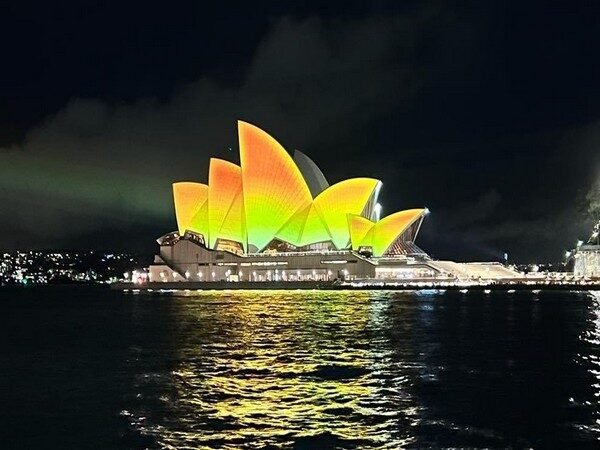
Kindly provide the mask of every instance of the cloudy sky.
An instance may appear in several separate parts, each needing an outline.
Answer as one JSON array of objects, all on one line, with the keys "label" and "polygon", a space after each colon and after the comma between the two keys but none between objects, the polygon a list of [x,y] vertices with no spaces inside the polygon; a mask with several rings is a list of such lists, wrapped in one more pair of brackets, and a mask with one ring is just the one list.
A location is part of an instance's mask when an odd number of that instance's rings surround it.
[{"label": "cloudy sky", "polygon": [[292,6],[280,1],[247,3],[157,2],[121,3],[82,1],[48,5],[19,1],[5,6],[0,17],[2,60],[0,95],[0,249],[33,248],[93,248],[153,252],[155,238],[175,228],[170,184],[179,180],[206,181],[208,159],[213,156],[237,160],[236,119],[248,120],[271,133],[289,150],[300,149],[315,160],[332,183],[352,176],[372,176],[383,180],[383,214],[406,208],[428,206],[432,212],[423,225],[418,243],[433,256],[463,260],[495,259],[507,251],[513,261],[558,261],[566,248],[589,232],[586,197],[600,173],[600,27],[596,26],[600,8],[595,2],[375,1],[329,1],[326,6]]}]

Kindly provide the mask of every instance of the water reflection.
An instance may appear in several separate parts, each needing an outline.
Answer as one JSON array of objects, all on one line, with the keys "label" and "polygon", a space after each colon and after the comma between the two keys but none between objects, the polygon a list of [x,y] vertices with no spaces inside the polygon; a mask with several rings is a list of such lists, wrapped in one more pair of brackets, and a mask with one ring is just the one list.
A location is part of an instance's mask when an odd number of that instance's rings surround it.
[{"label": "water reflection", "polygon": [[[569,437],[557,437],[563,422],[576,418],[592,439],[600,435],[589,420],[598,412],[597,406],[572,414],[563,412],[570,396],[587,398],[590,384],[577,387],[592,363],[598,365],[598,359],[586,360],[583,368],[572,362],[578,335],[586,322],[585,309],[541,295],[538,302],[528,293],[482,295],[453,293],[328,292],[306,291],[232,292],[191,293],[178,297],[142,296],[136,299],[139,315],[134,326],[141,326],[148,320],[143,311],[153,310],[167,326],[153,342],[148,329],[141,333],[137,349],[132,348],[132,361],[137,361],[136,395],[123,412],[136,430],[152,439],[149,448],[380,448],[469,446],[474,447],[535,446],[568,441]],[[597,340],[585,354],[585,358],[597,358]],[[598,340],[598,327],[584,336]]]},{"label": "water reflection", "polygon": [[578,354],[578,362],[583,366],[587,368],[590,379],[590,383],[593,394],[593,399],[585,400],[573,398],[569,400],[574,404],[591,410],[596,419],[594,423],[588,424],[578,424],[577,428],[585,432],[596,436],[600,435],[600,412],[597,407],[600,402],[600,296],[600,291],[590,292],[591,301],[587,321],[587,327],[581,335],[580,340],[588,347],[588,351],[582,352]]},{"label": "water reflection", "polygon": [[[391,345],[389,313],[390,299],[384,292],[373,295],[368,293],[276,292],[245,293],[228,292],[189,295],[185,298],[172,298],[175,319],[179,320],[178,366],[169,374],[169,395],[161,394],[165,410],[158,421],[153,420],[151,410],[139,412],[146,418],[138,423],[142,431],[155,437],[159,446],[178,448],[190,446],[238,447],[242,445],[332,445],[386,448],[396,448],[409,444],[414,438],[407,431],[418,419],[419,407],[408,391],[412,363],[398,360],[393,354],[399,350]],[[159,384],[165,380],[153,379]]]}]

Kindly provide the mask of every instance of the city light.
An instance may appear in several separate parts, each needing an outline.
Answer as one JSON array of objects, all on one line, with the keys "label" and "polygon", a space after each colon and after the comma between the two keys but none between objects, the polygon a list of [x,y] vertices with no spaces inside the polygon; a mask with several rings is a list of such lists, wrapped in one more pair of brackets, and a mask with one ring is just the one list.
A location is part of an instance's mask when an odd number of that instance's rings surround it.
[{"label": "city light", "polygon": [[91,251],[85,252],[69,252],[17,251],[15,252],[5,252],[0,255],[0,285],[12,284],[31,285],[72,282],[83,283],[98,282],[105,283],[123,280],[135,282],[146,279],[147,273],[145,269],[139,269],[140,265],[132,255],[112,253],[102,254]]}]

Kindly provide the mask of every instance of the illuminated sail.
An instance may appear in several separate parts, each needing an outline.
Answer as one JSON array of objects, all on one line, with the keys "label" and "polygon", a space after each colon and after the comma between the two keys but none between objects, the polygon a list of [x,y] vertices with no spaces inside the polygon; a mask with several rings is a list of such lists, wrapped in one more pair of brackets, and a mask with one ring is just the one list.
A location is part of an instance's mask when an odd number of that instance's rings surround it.
[{"label": "illuminated sail", "polygon": [[278,238],[298,247],[300,247],[315,243],[331,241],[332,239],[314,204],[311,204],[294,214],[277,235]]},{"label": "illuminated sail", "polygon": [[347,219],[347,214],[361,214],[380,183],[378,180],[367,178],[355,178],[346,180],[329,187],[324,191],[309,205],[294,214],[277,234],[278,238],[297,246],[304,246],[314,243],[330,241],[339,249],[347,248],[350,237]]},{"label": "illuminated sail", "polygon": [[179,232],[181,236],[188,230],[202,234],[206,238],[208,234],[207,217],[202,213],[207,211],[208,186],[204,184],[191,182],[179,182],[173,184],[173,192],[176,218]]},{"label": "illuminated sail", "polygon": [[339,250],[347,247],[350,241],[350,234],[347,219],[347,214],[352,214],[361,215],[373,193],[381,182],[371,178],[354,178],[343,181],[331,186],[321,193],[314,201],[317,211],[325,224],[334,244]]},{"label": "illuminated sail", "polygon": [[372,238],[374,223],[370,220],[361,216],[348,214],[348,224],[350,231],[352,249],[357,250],[363,245],[372,246]]},{"label": "illuminated sail", "polygon": [[383,256],[397,239],[408,230],[410,226],[423,216],[427,210],[424,209],[411,209],[398,212],[390,215],[377,222],[373,222],[367,219],[354,215],[348,218],[352,243],[352,249],[357,250],[361,247],[371,247],[373,256],[379,257]]},{"label": "illuminated sail", "polygon": [[398,212],[385,217],[376,223],[373,238],[373,256],[382,256],[400,235],[404,232],[418,219],[425,213],[425,209],[411,209]]},{"label": "illuminated sail", "polygon": [[254,246],[258,252],[267,245],[281,228],[294,214],[310,205],[312,199],[309,189],[300,172],[290,156],[276,140],[265,132],[254,126],[245,122],[239,121],[238,124],[243,190],[248,244]]},{"label": "illuminated sail", "polygon": [[187,230],[202,234],[211,249],[216,249],[220,240],[240,242],[245,252],[260,252],[275,238],[297,247],[303,247],[322,242],[330,242],[338,249],[370,247],[376,257],[384,255],[397,240],[413,240],[421,223],[414,223],[425,214],[425,209],[415,209],[398,212],[375,222],[380,210],[377,199],[382,182],[371,178],[351,178],[329,186],[323,175],[310,158],[300,152],[296,152],[296,160],[302,167],[302,171],[282,146],[271,136],[253,125],[238,121],[241,166],[219,159],[211,158],[208,185],[189,182],[174,183],[173,190],[178,228],[181,235]]},{"label": "illuminated sail", "polygon": [[243,200],[241,168],[235,164],[219,159],[214,158],[210,159],[209,177],[208,200],[209,248],[214,248],[219,238],[241,242],[245,248],[245,233],[243,213]]}]

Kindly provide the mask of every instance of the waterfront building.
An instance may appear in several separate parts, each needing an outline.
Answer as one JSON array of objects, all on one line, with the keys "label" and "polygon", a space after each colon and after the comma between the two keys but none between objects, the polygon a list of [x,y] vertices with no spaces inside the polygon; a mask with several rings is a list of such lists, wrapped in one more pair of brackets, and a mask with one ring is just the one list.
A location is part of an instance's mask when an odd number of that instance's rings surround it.
[{"label": "waterfront building", "polygon": [[600,278],[600,245],[581,245],[574,254],[574,263],[573,270],[575,276],[594,278]]},{"label": "waterfront building", "polygon": [[582,240],[578,241],[575,249],[566,252],[567,262],[573,260],[573,274],[578,277],[596,278],[600,278],[600,220],[594,226],[591,234],[586,242]]},{"label": "waterfront building", "polygon": [[323,281],[368,279],[407,280],[442,278],[514,277],[518,274],[497,263],[488,263],[467,265],[445,261],[433,261],[415,242],[422,223],[428,212],[427,208],[420,207],[399,211],[382,218],[378,197],[382,184],[379,180],[365,177],[349,179],[330,185],[318,166],[304,153],[296,151],[293,158],[274,138],[256,126],[240,121],[238,125],[240,165],[213,157],[210,161],[207,184],[195,182],[178,182],[173,184],[174,203],[178,229],[159,238],[160,251],[150,268],[150,280],[154,282],[219,281]]}]

